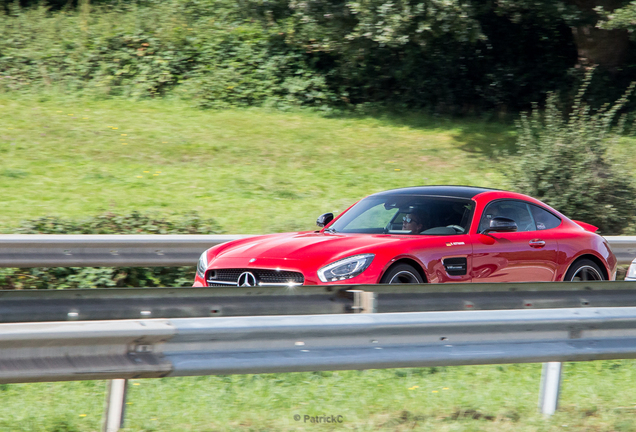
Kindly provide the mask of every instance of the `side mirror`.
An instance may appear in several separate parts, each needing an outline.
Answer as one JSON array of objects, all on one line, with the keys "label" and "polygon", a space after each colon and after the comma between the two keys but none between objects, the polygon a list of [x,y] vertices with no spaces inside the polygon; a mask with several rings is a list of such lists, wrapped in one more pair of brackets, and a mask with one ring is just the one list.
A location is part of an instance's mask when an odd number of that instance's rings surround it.
[{"label": "side mirror", "polygon": [[516,232],[518,229],[516,222],[512,219],[504,217],[495,217],[490,220],[490,227],[484,231],[484,233],[495,232]]},{"label": "side mirror", "polygon": [[333,213],[326,213],[319,216],[316,222],[317,226],[322,227],[323,227],[331,222],[334,218],[334,217]]}]

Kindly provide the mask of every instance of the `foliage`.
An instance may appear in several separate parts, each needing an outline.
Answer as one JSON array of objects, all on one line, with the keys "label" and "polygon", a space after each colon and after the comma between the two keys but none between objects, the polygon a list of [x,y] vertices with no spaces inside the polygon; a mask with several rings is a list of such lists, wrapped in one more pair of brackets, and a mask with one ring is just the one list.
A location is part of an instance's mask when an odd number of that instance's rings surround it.
[{"label": "foliage", "polygon": [[176,220],[169,220],[161,217],[156,218],[136,212],[126,215],[120,215],[112,213],[107,213],[93,217],[80,220],[74,220],[56,217],[44,217],[23,221],[20,227],[15,229],[15,234],[215,234],[220,232],[220,227],[213,219],[203,219],[195,213],[189,213]]},{"label": "foliage", "polygon": [[232,0],[146,1],[90,5],[86,0],[77,7],[54,11],[42,5],[24,9],[12,3],[4,15],[0,8],[0,92],[58,86],[96,96],[157,97],[176,91],[203,107],[270,105],[282,107],[309,106],[323,109],[379,104],[397,107],[434,109],[439,112],[472,112],[482,109],[515,110],[543,97],[547,91],[569,88],[572,79],[569,73],[577,58],[565,12],[558,8],[544,8],[517,0],[513,9],[508,2],[499,3],[470,0],[372,0],[366,1]]},{"label": "foliage", "polygon": [[286,107],[297,105],[323,107],[331,103],[334,95],[328,89],[324,76],[310,65],[312,61],[302,49],[285,43],[284,38],[276,28],[274,30],[259,26],[245,23],[238,26],[229,26],[215,25],[207,31],[198,33],[193,37],[198,48],[197,62],[192,71],[193,78],[185,86],[195,97],[199,106],[216,108],[234,106],[247,106],[268,104]]},{"label": "foliage", "polygon": [[618,29],[627,29],[633,32],[636,28],[636,1],[633,1],[626,5],[611,12],[603,11],[601,7],[596,10],[605,17],[605,21],[599,23],[599,27],[607,30]]},{"label": "foliage", "polygon": [[327,100],[325,83],[319,72],[312,69],[300,48],[285,44],[275,26],[271,28],[250,22],[234,14],[235,6],[201,2],[151,1],[118,5],[110,7],[90,7],[87,2],[78,10],[51,12],[41,4],[38,8],[24,9],[14,6],[8,15],[0,14],[0,89],[11,90],[56,86],[100,96],[152,97],[164,95],[180,83],[189,82],[182,90],[192,92],[199,105],[206,107],[253,105],[271,101],[285,105],[301,105],[322,106]]},{"label": "foliage", "polygon": [[518,155],[511,167],[509,178],[515,189],[545,202],[572,218],[598,226],[604,235],[619,234],[636,220],[636,191],[630,173],[612,158],[611,149],[620,139],[624,131],[626,116],[622,116],[616,121],[619,113],[636,86],[636,82],[632,83],[623,96],[612,105],[605,105],[596,112],[582,100],[592,78],[592,70],[586,76],[570,110],[560,109],[556,94],[548,95],[544,114],[535,106],[531,114],[523,113],[517,124],[518,134]]},{"label": "foliage", "polygon": [[[190,286],[194,277],[194,267],[157,267],[143,268],[139,267],[105,268],[74,267],[65,268],[0,269],[0,286],[4,289],[50,289],[83,288],[180,286]],[[210,234],[217,233],[221,230],[214,220],[201,218],[193,213],[175,221],[134,213],[127,215],[118,215],[109,213],[81,220],[72,220],[54,217],[45,217],[26,221],[14,232],[21,234]]]},{"label": "foliage", "polygon": [[91,90],[96,94],[110,95],[123,94],[130,96],[151,96],[164,93],[167,88],[175,85],[187,71],[186,65],[190,58],[183,20],[181,21],[174,2],[150,8],[138,7],[134,4],[110,9],[102,9],[92,14],[89,7],[69,12],[63,11],[51,14],[45,6],[29,9],[13,8],[12,13],[0,19],[0,74],[3,78],[1,86],[7,89],[18,89],[33,86],[46,86],[59,85],[72,90]]},{"label": "foliage", "polygon": [[285,31],[286,43],[303,47],[317,61],[313,64],[324,74],[336,100],[348,105],[385,104],[395,107],[431,108],[439,112],[471,112],[481,109],[517,109],[551,89],[566,88],[570,82],[568,71],[576,62],[576,53],[570,31],[560,14],[547,15],[541,7],[525,8],[522,17],[517,11],[513,14],[491,2],[459,0],[345,1],[299,1],[277,0],[265,2],[254,0],[243,2],[244,8],[263,23],[276,23]]}]

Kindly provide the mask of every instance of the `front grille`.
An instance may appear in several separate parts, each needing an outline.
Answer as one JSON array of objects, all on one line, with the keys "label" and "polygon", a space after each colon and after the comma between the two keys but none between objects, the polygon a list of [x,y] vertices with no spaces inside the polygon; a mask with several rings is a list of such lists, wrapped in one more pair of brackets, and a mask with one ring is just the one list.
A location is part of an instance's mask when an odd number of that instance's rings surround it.
[{"label": "front grille", "polygon": [[260,286],[273,285],[282,285],[291,283],[295,285],[302,285],[304,282],[304,277],[302,273],[282,270],[260,269],[254,269],[240,268],[238,269],[222,269],[208,270],[206,273],[206,279],[208,286],[221,286],[236,285],[240,275],[246,272],[252,273],[256,279],[256,283]]}]

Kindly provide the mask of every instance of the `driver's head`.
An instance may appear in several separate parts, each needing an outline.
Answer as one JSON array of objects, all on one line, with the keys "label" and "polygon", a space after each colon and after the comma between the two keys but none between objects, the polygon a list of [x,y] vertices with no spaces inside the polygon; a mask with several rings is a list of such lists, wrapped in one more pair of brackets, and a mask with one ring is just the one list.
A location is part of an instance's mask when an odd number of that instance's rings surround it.
[{"label": "driver's head", "polygon": [[426,222],[426,218],[424,214],[421,210],[412,209],[407,215],[403,217],[403,221],[402,230],[409,230],[411,234],[418,234],[423,231]]}]

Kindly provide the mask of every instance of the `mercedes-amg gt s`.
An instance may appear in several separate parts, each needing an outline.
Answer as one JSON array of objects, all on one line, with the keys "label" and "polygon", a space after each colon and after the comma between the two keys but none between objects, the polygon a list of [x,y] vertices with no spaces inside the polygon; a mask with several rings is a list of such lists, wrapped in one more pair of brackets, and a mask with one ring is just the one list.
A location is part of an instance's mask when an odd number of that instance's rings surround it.
[{"label": "mercedes-amg gt s", "polygon": [[497,282],[607,280],[615,279],[617,261],[606,240],[596,233],[597,228],[586,223],[572,220],[542,202],[522,194],[482,188],[458,186],[425,186],[392,190],[374,194],[361,200],[335,218],[329,213],[320,216],[317,222],[322,229],[318,231],[274,234],[247,238],[214,246],[203,253],[199,260],[194,286],[288,286],[330,284],[371,284],[469,282]]}]

